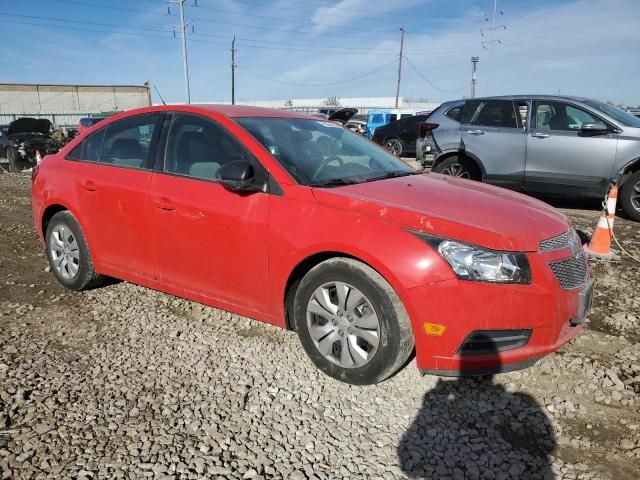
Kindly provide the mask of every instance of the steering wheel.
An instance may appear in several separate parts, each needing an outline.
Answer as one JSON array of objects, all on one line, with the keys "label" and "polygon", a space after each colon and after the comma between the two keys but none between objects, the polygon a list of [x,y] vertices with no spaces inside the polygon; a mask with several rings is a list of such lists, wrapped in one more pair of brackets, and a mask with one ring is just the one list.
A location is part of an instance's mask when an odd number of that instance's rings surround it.
[{"label": "steering wheel", "polygon": [[344,161],[339,157],[335,155],[331,155],[321,162],[320,166],[316,169],[312,177],[312,179],[316,180],[317,179],[320,172],[331,163],[334,162],[338,162],[338,166],[340,166],[344,165]]}]

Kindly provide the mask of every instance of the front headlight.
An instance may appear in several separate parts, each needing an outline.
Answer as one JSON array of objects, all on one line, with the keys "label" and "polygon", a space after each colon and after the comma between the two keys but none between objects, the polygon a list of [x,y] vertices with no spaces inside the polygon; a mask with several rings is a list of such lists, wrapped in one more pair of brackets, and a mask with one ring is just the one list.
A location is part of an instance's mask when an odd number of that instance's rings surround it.
[{"label": "front headlight", "polygon": [[514,283],[529,284],[531,280],[531,273],[529,264],[525,254],[496,251],[452,240],[436,237],[419,232],[412,231],[412,233],[431,245],[451,267],[458,278],[466,280],[502,283]]}]

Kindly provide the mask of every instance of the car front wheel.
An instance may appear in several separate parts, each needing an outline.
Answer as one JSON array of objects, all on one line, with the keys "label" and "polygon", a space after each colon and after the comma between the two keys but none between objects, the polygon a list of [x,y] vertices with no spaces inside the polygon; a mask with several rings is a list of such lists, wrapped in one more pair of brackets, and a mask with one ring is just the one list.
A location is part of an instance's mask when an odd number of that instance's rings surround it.
[{"label": "car front wheel", "polygon": [[391,376],[403,366],[413,351],[414,340],[408,315],[397,294],[384,278],[369,266],[355,260],[346,258],[334,258],[321,263],[308,272],[301,282],[295,297],[293,309],[295,326],[303,348],[317,367],[326,374],[343,382],[362,385],[375,384]]},{"label": "car front wheel", "polygon": [[640,221],[640,171],[637,171],[629,177],[622,187],[621,192],[621,197],[620,199],[622,208],[629,217],[636,221]]},{"label": "car front wheel", "polygon": [[45,236],[47,255],[51,269],[59,282],[68,289],[78,291],[96,286],[104,279],[100,274],[96,273],[86,240],[80,226],[74,216],[68,211],[63,211],[55,214],[48,223]]}]

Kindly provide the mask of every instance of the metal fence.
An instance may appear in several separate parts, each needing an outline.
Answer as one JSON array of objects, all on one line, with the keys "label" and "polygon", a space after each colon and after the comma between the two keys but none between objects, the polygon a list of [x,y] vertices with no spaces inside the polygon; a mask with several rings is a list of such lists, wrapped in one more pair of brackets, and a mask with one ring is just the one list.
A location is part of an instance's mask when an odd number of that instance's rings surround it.
[{"label": "metal fence", "polygon": [[81,118],[96,116],[98,112],[86,112],[64,113],[55,113],[0,113],[0,124],[4,125],[8,124],[17,119],[26,117],[35,118],[45,118],[50,120],[54,126],[54,128],[76,128],[78,125]]}]

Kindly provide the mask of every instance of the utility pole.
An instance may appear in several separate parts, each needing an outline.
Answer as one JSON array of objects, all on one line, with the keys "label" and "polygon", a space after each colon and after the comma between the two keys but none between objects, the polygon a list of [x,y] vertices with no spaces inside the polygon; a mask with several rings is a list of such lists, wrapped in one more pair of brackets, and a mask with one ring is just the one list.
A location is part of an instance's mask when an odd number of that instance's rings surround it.
[{"label": "utility pole", "polygon": [[231,101],[232,105],[235,105],[235,71],[236,67],[235,60],[235,55],[236,51],[235,46],[235,34],[231,44]]},{"label": "utility pole", "polygon": [[492,61],[494,45],[495,26],[496,20],[497,4],[497,0],[494,0],[493,12],[492,17],[492,24],[490,42],[490,52],[488,73],[487,90],[487,97],[490,93],[490,88],[492,72]]},{"label": "utility pole", "polygon": [[404,31],[404,26],[400,26],[401,35],[400,50],[399,59],[397,79],[397,84],[395,100],[395,108],[398,108],[399,97],[401,81],[402,65],[403,51]]},{"label": "utility pole", "polygon": [[480,58],[476,56],[472,56],[471,58],[472,66],[472,70],[471,91],[471,98],[475,98],[475,94],[477,78],[477,64]]},{"label": "utility pole", "polygon": [[[184,4],[187,0],[168,0],[169,3],[177,4],[180,9],[180,23],[179,27],[181,34],[184,75],[186,100],[187,104],[191,104],[190,93],[190,88],[188,66],[188,61],[186,37],[186,28],[190,25],[193,27],[192,23],[185,24],[184,9]],[[174,31],[174,37],[175,35],[175,29]]]}]

